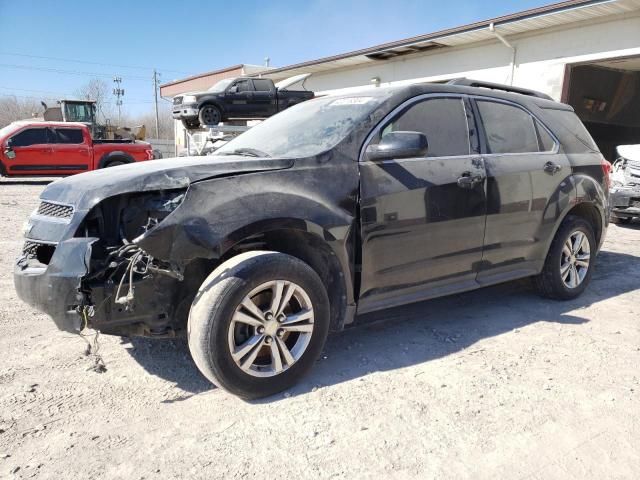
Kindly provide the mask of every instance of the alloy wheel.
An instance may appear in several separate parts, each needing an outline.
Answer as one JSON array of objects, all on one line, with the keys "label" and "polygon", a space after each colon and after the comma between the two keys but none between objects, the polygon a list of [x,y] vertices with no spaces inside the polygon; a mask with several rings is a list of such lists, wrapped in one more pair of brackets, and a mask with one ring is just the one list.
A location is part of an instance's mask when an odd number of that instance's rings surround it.
[{"label": "alloy wheel", "polygon": [[283,280],[276,280],[262,284],[250,292],[236,308],[229,327],[228,342],[231,355],[237,366],[247,374],[258,377],[268,377],[277,375],[288,369],[300,359],[308,347],[313,333],[314,323],[314,310],[308,294],[298,285],[292,282]]},{"label": "alloy wheel", "polygon": [[590,261],[590,247],[588,237],[580,230],[576,230],[569,235],[563,247],[560,263],[560,269],[561,277],[565,287],[572,289],[577,288],[583,281],[589,269]]}]

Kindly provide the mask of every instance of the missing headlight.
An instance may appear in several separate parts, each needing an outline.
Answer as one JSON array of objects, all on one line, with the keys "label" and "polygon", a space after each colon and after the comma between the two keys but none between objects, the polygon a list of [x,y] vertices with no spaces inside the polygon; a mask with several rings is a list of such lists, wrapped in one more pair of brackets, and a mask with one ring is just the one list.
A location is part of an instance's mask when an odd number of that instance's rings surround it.
[{"label": "missing headlight", "polygon": [[186,192],[184,189],[153,192],[147,192],[130,196],[125,207],[123,208],[121,216],[121,230],[122,238],[129,242],[150,230],[162,221],[178,207],[184,199]]}]

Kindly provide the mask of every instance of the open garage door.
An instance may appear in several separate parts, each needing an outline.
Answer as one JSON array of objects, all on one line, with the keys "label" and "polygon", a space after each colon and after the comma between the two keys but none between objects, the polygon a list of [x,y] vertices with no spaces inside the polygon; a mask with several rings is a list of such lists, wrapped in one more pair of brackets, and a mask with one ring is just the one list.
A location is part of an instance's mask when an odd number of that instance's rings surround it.
[{"label": "open garage door", "polygon": [[640,144],[640,57],[626,57],[595,62],[587,64],[568,65],[562,101],[573,106],[577,114],[589,131],[607,160],[613,162],[616,158],[615,150],[618,145],[627,144]]}]

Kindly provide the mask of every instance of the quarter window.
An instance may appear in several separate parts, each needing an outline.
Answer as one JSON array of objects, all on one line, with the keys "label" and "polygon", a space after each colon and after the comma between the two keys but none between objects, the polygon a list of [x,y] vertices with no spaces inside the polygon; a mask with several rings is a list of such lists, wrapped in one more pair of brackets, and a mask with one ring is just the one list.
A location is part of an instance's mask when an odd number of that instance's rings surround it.
[{"label": "quarter window", "polygon": [[436,98],[422,101],[411,106],[397,117],[383,129],[382,135],[394,131],[417,131],[425,134],[428,142],[428,157],[457,156],[470,155],[469,129],[464,104],[462,98]]},{"label": "quarter window", "polygon": [[49,143],[49,140],[46,128],[29,128],[18,133],[11,138],[12,142],[12,147],[23,147],[40,144],[45,144]]},{"label": "quarter window", "polygon": [[502,103],[478,100],[477,103],[481,118],[484,126],[489,153],[499,154],[512,153],[524,153],[539,152],[538,135],[534,118],[527,112],[517,107]]},{"label": "quarter window", "polygon": [[65,128],[63,129],[56,129],[57,143],[60,144],[82,144],[84,140],[83,137],[82,130],[78,129]]}]

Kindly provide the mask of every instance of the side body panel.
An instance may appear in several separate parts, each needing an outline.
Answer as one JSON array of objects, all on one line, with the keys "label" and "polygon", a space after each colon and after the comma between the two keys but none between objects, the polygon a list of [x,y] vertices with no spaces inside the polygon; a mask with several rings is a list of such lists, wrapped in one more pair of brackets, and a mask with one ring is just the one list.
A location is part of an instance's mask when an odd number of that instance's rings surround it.
[{"label": "side body panel", "polygon": [[[450,292],[473,288],[477,285],[475,279],[482,256],[486,209],[485,168],[477,149],[477,135],[473,116],[463,96],[434,96],[418,97],[403,105],[377,128],[386,128],[386,122],[421,105],[428,110],[431,101],[463,101],[467,118],[466,126],[467,150],[474,153],[457,156],[443,156],[371,161],[363,155],[360,162],[362,269],[358,311],[362,313],[404,303],[417,301]],[[462,188],[457,181],[465,176],[479,179],[471,188]],[[419,116],[406,124],[420,126]],[[405,130],[401,120],[398,128]]]},{"label": "side body panel", "polygon": [[[87,127],[81,129],[82,131],[82,143],[62,143],[58,142],[51,145],[52,149],[52,162],[64,170],[64,174],[74,174],[89,170],[93,167],[93,156],[91,136]],[[67,130],[65,127],[54,127],[53,130],[57,136]]]},{"label": "side body panel", "polygon": [[[476,100],[493,103],[497,103],[496,99],[476,97],[473,102],[481,133],[480,137],[483,151],[483,157],[487,171],[487,214],[485,238],[481,270],[478,275],[478,283],[488,284],[538,273],[545,258],[548,232],[541,231],[541,226],[545,221],[545,215],[551,215],[555,221],[561,213],[561,206],[568,199],[562,198],[570,192],[571,165],[566,155],[560,151],[558,141],[549,152],[507,153],[498,154],[488,153],[487,136]],[[509,107],[514,107],[540,121],[532,112],[521,105],[508,102],[497,102]],[[544,170],[548,164],[556,166],[556,171]]]}]

